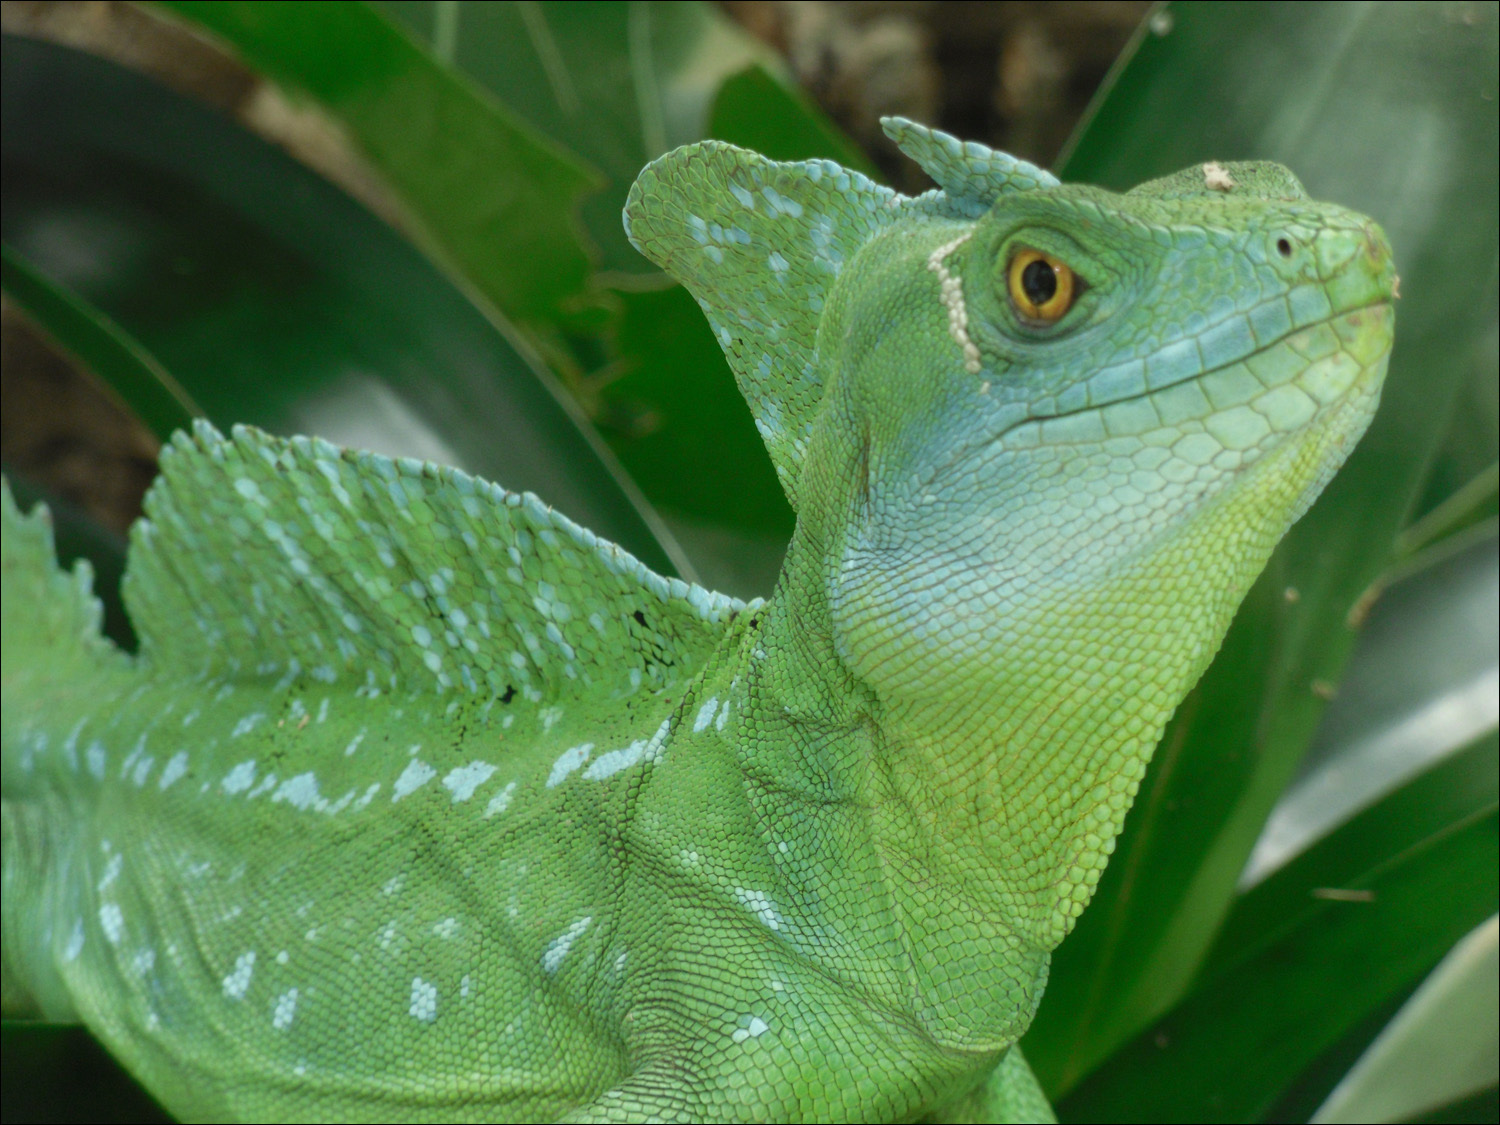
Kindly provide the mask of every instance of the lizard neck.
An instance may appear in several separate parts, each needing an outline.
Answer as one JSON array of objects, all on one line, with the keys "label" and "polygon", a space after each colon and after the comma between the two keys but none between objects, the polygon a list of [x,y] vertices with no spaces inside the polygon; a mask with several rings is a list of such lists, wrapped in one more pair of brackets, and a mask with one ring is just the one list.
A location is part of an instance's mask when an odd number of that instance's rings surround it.
[{"label": "lizard neck", "polygon": [[[841,454],[809,466],[825,476],[809,484],[784,573],[748,660],[758,721],[780,726],[774,775],[791,781],[760,804],[763,824],[784,816],[787,796],[847,803],[883,882],[882,892],[912,968],[906,1004],[941,1043],[972,1049],[1002,1046],[1025,1031],[1044,986],[1049,952],[1066,936],[1094,891],[1153,750],[1170,715],[1211,658],[1237,605],[1284,528],[1286,468],[1275,461],[1307,454],[1292,447],[1205,504],[1202,511],[1086,583],[1028,583],[1022,599],[993,598],[972,572],[933,555],[850,568],[859,548],[865,487],[857,428],[845,427],[853,437]],[[850,636],[858,628],[881,630],[878,643]],[[781,865],[790,881],[801,877],[794,858]],[[765,769],[751,743],[747,766]],[[1235,504],[1235,519],[1211,509]]]}]

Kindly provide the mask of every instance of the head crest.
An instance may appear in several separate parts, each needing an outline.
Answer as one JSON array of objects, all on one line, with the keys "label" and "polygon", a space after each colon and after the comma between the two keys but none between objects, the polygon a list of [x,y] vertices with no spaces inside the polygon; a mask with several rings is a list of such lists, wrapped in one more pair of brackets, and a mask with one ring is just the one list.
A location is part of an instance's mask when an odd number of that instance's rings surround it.
[{"label": "head crest", "polygon": [[973,201],[988,207],[1003,194],[1057,187],[1060,181],[1050,173],[1030,163],[976,142],[964,142],[946,133],[923,126],[901,117],[885,117],[880,120],[885,133],[951,197]]},{"label": "head crest", "polygon": [[797,481],[824,390],[824,372],[815,350],[825,301],[844,265],[882,228],[912,213],[971,219],[1003,194],[1057,186],[1057,178],[1029,163],[899,118],[883,119],[887,133],[942,186],[913,200],[827,160],[781,163],[719,141],[705,141],[670,152],[644,168],[631,190],[624,215],[627,234],[641,252],[676,278],[696,297],[726,354],[791,504],[798,508]]}]

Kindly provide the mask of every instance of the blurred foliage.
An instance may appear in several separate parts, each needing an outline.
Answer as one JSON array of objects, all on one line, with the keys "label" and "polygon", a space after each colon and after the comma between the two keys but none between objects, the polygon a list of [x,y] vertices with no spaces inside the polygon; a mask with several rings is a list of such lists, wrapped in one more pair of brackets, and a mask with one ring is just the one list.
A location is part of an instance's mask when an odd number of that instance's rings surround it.
[{"label": "blurred foliage", "polygon": [[[1381,414],[1348,465],[1282,546],[1160,748],[1096,900],[1060,953],[1026,1052],[1067,1120],[1340,1120],[1368,1110],[1467,1121],[1494,1111],[1494,1069],[1437,1065],[1492,1050],[1454,1001],[1493,980],[1497,782],[1495,760],[1497,5],[1258,5],[1182,3],[1155,9],[1111,75],[1065,157],[1064,176],[1117,189],[1207,158],[1271,158],[1293,166],[1312,193],[1375,215],[1390,235],[1403,279],[1396,348]],[[692,569],[739,594],[766,593],[792,522],[746,408],[695,303],[629,248],[618,223],[624,194],[641,165],[678,144],[713,135],[784,159],[823,156],[866,167],[865,158],[788,82],[777,59],[706,5],[637,2],[576,4],[157,4],[237,56],[297,113],[316,115],[387,204],[380,217],[234,119],[88,53],[7,35],[4,53],[5,292],[162,434],[190,413],[445,461],[539,495],[662,569]],[[6,1028],[6,1116],[81,1116],[71,1091],[13,1080],[16,1073],[101,1072],[63,1032]],[[114,1095],[101,1077],[99,1119],[137,1117],[139,1091]],[[118,544],[80,534],[76,549],[118,574]]]}]

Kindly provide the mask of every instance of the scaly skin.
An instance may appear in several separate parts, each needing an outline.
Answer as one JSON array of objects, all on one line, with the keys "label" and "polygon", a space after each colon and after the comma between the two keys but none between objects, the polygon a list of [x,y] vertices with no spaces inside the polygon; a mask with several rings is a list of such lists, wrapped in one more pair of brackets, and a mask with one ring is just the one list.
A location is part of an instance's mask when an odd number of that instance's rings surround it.
[{"label": "scaly skin", "polygon": [[[1392,265],[1382,234],[1365,218],[1307,199],[1276,165],[1201,166],[1122,196],[1057,182],[1032,166],[895,120],[888,128],[944,188],[910,201],[829,164],[780,165],[712,141],[665,156],[641,174],[626,213],[637,246],[690,286],[720,334],[799,519],[775,595],[749,606],[660,578],[539,505],[446,470],[208,427],[174,442],[134,540],[126,591],[143,649],[129,659],[100,641],[87,588],[55,572],[44,517],[4,512],[4,978],[7,1006],[87,1022],[172,1111],[185,1117],[763,1120],[1038,1119],[1049,1113],[1017,1049],[1044,990],[1049,955],[1088,903],[1164,722],[1203,669],[1274,544],[1338,467],[1374,412],[1391,338]],[[1081,280],[1074,304],[1050,326],[1021,317],[1006,278],[1022,250],[1051,255]]]}]

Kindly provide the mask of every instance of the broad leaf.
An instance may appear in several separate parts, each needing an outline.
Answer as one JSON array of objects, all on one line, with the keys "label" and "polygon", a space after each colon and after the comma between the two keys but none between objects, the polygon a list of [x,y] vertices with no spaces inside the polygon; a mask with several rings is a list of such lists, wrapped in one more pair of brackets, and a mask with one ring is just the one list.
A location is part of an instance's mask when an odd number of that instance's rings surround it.
[{"label": "broad leaf", "polygon": [[424,51],[371,5],[279,2],[165,3],[158,6],[224,39],[256,70],[291,91],[315,98],[347,128],[372,163],[403,196],[434,251],[445,257],[508,315],[524,321],[550,321],[577,315],[589,301],[591,261],[577,229],[576,209],[583,195],[599,183],[589,169]]},{"label": "broad leaf", "polygon": [[[341,444],[457,465],[515,490],[527,489],[664,571],[674,568],[650,515],[597,438],[499,317],[470,300],[395,232],[301,164],[205,107],[100,59],[55,45],[6,36],[4,72],[4,238],[37,274],[89,307],[176,382],[220,427],[247,421],[278,433],[316,433]],[[118,385],[134,405],[149,408],[159,391],[137,396]]]},{"label": "broad leaf", "polygon": [[1496,1085],[1500,1037],[1494,1017],[1500,997],[1497,993],[1497,918],[1493,915],[1463,939],[1424,982],[1312,1118],[1314,1125],[1348,1122],[1401,1120],[1455,1100],[1454,1094],[1469,1095]]},{"label": "broad leaf", "polygon": [[704,138],[710,110],[724,78],[758,62],[780,67],[774,54],[706,4],[602,0],[585,4],[504,3],[478,4],[433,3],[428,0],[383,0],[375,6],[393,16],[438,58],[494,96],[511,113],[587,162],[603,176],[604,186],[583,203],[582,214],[604,270],[656,276],[658,271],[627,242],[620,216],[629,187],[642,166],[670,149]]},{"label": "broad leaf", "polygon": [[1063,1120],[1126,1120],[1149,1104],[1154,1121],[1259,1121],[1302,1070],[1372,1010],[1410,988],[1465,934],[1495,911],[1497,892],[1496,738],[1492,733],[1352,819],[1246,898],[1243,917],[1225,934],[1230,951],[1182,1003],[1111,1056],[1058,1106]]}]

